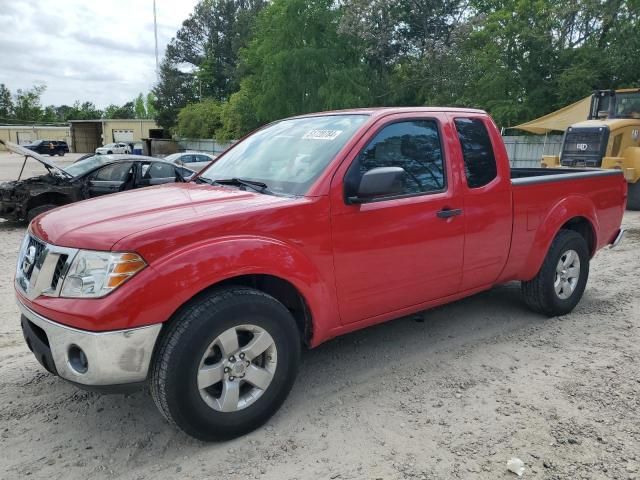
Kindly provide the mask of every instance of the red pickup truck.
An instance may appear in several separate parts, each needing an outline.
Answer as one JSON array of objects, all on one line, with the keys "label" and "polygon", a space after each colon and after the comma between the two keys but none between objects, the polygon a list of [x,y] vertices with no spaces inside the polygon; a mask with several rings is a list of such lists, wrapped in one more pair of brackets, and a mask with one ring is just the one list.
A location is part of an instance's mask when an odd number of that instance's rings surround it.
[{"label": "red pickup truck", "polygon": [[236,144],[194,180],[97,198],[53,210],[33,220],[20,251],[15,284],[26,343],[47,370],[86,388],[104,388],[148,385],[163,416],[192,436],[206,440],[238,436],[261,425],[279,408],[293,385],[302,346],[313,347],[339,335],[459,299],[508,281],[520,280],[527,306],[547,316],[568,314],[580,300],[587,282],[590,258],[602,247],[615,244],[622,238],[621,222],[626,199],[626,185],[622,172],[613,170],[511,169],[499,132],[486,112],[468,109],[418,108],[386,108],[321,113],[282,120],[264,127]]}]

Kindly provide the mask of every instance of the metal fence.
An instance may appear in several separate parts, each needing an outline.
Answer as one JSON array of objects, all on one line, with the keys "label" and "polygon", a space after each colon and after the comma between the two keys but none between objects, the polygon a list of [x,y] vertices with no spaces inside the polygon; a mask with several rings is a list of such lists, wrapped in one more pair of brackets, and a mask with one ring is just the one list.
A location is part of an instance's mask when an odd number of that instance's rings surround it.
[{"label": "metal fence", "polygon": [[[560,153],[562,144],[562,135],[551,135],[549,136],[503,136],[503,138],[510,161],[511,167],[539,167],[541,159],[543,155],[556,155]],[[212,139],[180,139],[177,141],[179,151],[192,150],[212,153],[216,155],[224,151],[235,142],[223,143],[219,143]]]},{"label": "metal fence", "polygon": [[511,167],[539,167],[541,159],[543,155],[556,155],[560,153],[562,145],[562,135],[554,135],[552,136],[503,136],[503,140],[510,160]]},{"label": "metal fence", "polygon": [[179,139],[177,141],[179,150],[191,150],[211,153],[216,155],[224,151],[233,144],[233,142],[225,143],[219,143],[212,139]]}]

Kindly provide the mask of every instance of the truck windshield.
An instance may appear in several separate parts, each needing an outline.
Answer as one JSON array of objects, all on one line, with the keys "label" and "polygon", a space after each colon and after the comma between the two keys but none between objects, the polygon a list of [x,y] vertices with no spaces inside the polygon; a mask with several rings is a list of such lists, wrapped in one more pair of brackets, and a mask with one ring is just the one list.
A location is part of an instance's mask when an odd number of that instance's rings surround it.
[{"label": "truck windshield", "polygon": [[640,118],[640,92],[631,92],[627,93],[616,93],[615,116],[617,118],[633,118],[637,119]]},{"label": "truck windshield", "polygon": [[228,179],[241,179],[264,183],[271,192],[289,195],[304,195],[330,162],[360,126],[368,119],[368,115],[360,114],[345,114],[308,117],[285,120],[270,125],[248,137],[222,156],[200,175],[206,180],[212,181]]}]

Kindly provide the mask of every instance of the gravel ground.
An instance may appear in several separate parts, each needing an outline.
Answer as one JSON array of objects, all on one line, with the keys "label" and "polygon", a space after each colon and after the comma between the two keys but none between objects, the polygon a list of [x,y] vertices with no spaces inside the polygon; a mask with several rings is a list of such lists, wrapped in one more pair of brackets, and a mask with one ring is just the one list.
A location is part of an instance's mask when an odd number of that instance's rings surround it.
[{"label": "gravel ground", "polygon": [[[84,392],[44,372],[23,343],[13,298],[12,279],[17,250],[25,227],[0,222],[0,450],[0,478],[84,479],[88,478],[163,479],[293,479],[486,479],[517,478],[505,468],[508,459],[514,456],[525,462],[524,478],[559,479],[640,479],[640,403],[639,282],[640,212],[628,212],[623,222],[629,231],[624,243],[617,249],[601,251],[593,261],[591,275],[584,298],[572,314],[548,320],[526,310],[520,299],[518,284],[508,284],[444,307],[344,336],[305,353],[297,382],[287,402],[266,426],[238,440],[214,444],[199,443],[166,425],[148,394],[104,395]],[[0,178],[9,179],[16,168],[0,154]]]}]

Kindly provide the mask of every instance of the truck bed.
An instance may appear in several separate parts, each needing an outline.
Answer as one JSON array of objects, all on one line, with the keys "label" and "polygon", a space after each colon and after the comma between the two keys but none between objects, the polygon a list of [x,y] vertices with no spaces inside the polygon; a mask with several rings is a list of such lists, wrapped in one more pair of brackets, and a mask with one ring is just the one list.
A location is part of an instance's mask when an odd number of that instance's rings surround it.
[{"label": "truck bed", "polygon": [[[562,218],[565,211],[572,211],[573,215],[587,218],[593,225],[596,244],[592,246],[592,252],[608,244],[614,237],[619,228],[624,209],[626,187],[621,170],[533,168],[512,168],[511,173],[513,220],[512,241],[507,270],[514,278],[527,280],[535,275],[540,262],[548,248],[548,242],[552,235],[543,233],[550,229],[554,231],[561,225],[556,225],[557,218]],[[536,269],[530,269],[531,265],[535,265]],[[532,255],[537,257],[532,261]]]}]

